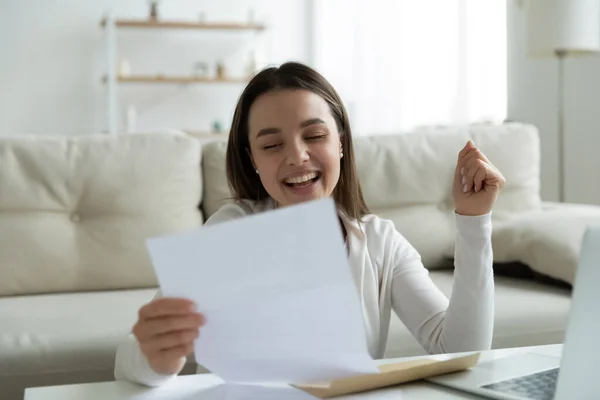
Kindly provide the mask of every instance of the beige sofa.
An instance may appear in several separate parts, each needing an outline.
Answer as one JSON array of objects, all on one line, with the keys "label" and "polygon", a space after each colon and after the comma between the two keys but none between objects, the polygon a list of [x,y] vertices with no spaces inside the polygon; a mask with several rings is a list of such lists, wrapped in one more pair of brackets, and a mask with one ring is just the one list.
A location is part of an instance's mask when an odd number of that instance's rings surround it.
[{"label": "beige sofa", "polygon": [[[129,136],[27,137],[0,138],[0,389],[2,399],[21,399],[24,387],[113,380],[114,350],[135,322],[137,309],[156,293],[156,282],[144,243],[148,237],[192,229],[212,214],[229,194],[225,180],[223,140],[203,144],[192,138],[168,133]],[[577,261],[580,239],[587,223],[600,220],[600,207],[542,203],[539,194],[540,155],[537,129],[530,125],[510,124],[498,126],[444,127],[391,136],[355,138],[356,160],[366,199],[373,211],[392,220],[421,253],[435,283],[450,296],[452,281],[453,230],[450,185],[457,154],[468,138],[472,138],[504,174],[508,182],[494,210],[494,248],[497,264],[494,348],[561,342],[570,303],[570,291],[567,285],[557,285],[537,278],[548,277],[569,284]],[[395,317],[389,334],[388,357],[422,354],[422,349]],[[192,359],[185,371],[195,370]],[[520,277],[508,277],[516,271]]]}]

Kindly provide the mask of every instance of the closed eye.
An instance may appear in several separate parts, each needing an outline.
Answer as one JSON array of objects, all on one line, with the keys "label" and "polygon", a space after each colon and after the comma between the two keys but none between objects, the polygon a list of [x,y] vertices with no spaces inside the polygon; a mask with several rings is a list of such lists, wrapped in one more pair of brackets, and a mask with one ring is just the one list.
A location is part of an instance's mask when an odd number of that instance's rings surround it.
[{"label": "closed eye", "polygon": [[309,140],[315,140],[324,138],[327,136],[324,134],[320,134],[322,135],[315,135],[307,136],[306,139]]},{"label": "closed eye", "polygon": [[271,145],[267,145],[263,146],[263,150],[275,149],[276,148],[281,145],[279,144],[273,144]]}]

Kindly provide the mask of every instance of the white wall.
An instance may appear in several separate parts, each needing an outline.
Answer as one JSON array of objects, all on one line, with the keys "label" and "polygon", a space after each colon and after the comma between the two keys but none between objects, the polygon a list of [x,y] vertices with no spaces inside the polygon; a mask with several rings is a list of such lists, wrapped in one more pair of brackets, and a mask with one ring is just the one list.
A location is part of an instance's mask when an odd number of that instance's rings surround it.
[{"label": "white wall", "polygon": [[[508,34],[508,118],[533,123],[540,129],[542,160],[542,195],[545,200],[556,201],[559,197],[559,144],[557,111],[558,107],[558,61],[554,59],[531,59],[526,54],[526,39],[525,8],[519,6],[520,0],[508,0],[507,22]],[[567,59],[564,65],[565,134],[566,138],[565,155],[565,175],[566,201],[596,204],[600,203],[600,55],[577,59]]]},{"label": "white wall", "polygon": [[[105,88],[100,79],[106,68],[104,32],[98,25],[107,9],[119,17],[145,17],[147,12],[146,0],[0,0],[0,134],[82,134],[104,131],[106,127],[106,109]],[[309,62],[311,54],[309,24],[310,0],[163,0],[160,11],[163,18],[194,19],[204,10],[208,19],[246,20],[250,8],[255,10],[256,19],[265,18],[270,28],[259,36],[237,32],[155,32],[128,30],[119,33],[119,54],[130,61],[132,72],[189,73],[192,63],[199,60],[213,61],[224,56],[232,73],[243,67],[248,50],[255,44],[264,51],[264,62],[277,63],[292,59]],[[525,55],[525,16],[519,0],[508,0],[508,118],[534,123],[540,128],[542,157],[542,194],[545,200],[556,200],[558,196],[558,133],[556,116],[557,102],[557,62],[553,60],[533,60]],[[565,67],[566,129],[567,140],[566,169],[567,201],[600,203],[600,61],[600,56],[577,60],[567,60]],[[138,112],[138,131],[175,128],[207,130],[216,118],[227,125],[242,85],[122,85],[119,97],[122,108],[131,103],[136,104]]]},{"label": "white wall", "polygon": [[[106,130],[106,90],[100,79],[106,70],[105,33],[99,24],[105,12],[111,10],[118,18],[146,18],[148,11],[147,0],[0,0],[0,135],[21,134],[84,134]],[[190,74],[194,62],[207,61],[212,65],[219,59],[224,59],[232,75],[243,71],[250,49],[258,47],[261,65],[294,60],[307,62],[310,55],[308,29],[308,8],[306,0],[163,0],[160,5],[160,18],[194,20],[204,11],[208,20],[247,21],[250,8],[254,10],[255,20],[264,20],[270,27],[262,33],[238,32],[120,30],[118,35],[119,55],[130,62],[132,73]],[[119,100],[122,109],[128,104],[136,104],[138,113],[137,126],[139,131],[164,129],[208,129],[216,118],[228,127],[237,97],[243,88],[243,84],[223,84],[179,86],[173,85],[128,84],[120,86]]]}]

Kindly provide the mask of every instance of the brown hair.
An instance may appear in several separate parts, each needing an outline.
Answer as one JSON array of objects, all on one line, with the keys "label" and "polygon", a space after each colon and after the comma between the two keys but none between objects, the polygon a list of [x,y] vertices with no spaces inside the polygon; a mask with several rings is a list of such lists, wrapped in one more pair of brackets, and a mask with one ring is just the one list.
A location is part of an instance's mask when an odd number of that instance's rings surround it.
[{"label": "brown hair", "polygon": [[333,87],[323,76],[313,69],[305,65],[294,62],[287,62],[278,67],[269,67],[261,71],[253,77],[241,95],[235,109],[226,152],[226,169],[228,182],[233,194],[234,199],[262,200],[270,197],[255,171],[249,154],[250,150],[249,142],[248,119],[251,106],[260,95],[272,91],[286,89],[303,89],[312,91],[322,97],[328,104],[335,119],[340,136],[344,155],[341,159],[340,178],[333,192],[333,197],[337,205],[346,215],[359,219],[370,212],[363,197],[356,171],[354,160],[352,137],[348,116],[341,99]]}]

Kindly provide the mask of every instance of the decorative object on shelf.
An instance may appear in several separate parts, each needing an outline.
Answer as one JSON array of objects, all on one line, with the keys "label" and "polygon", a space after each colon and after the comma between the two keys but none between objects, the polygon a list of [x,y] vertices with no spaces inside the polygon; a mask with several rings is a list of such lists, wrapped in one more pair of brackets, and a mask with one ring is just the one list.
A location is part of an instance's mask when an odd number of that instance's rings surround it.
[{"label": "decorative object on shelf", "polygon": [[159,0],[151,0],[149,1],[150,5],[150,19],[154,21],[158,19],[158,6]]},{"label": "decorative object on shelf", "polygon": [[193,69],[193,76],[197,78],[201,77],[206,79],[209,75],[209,67],[208,63],[204,62],[198,62],[194,64]]},{"label": "decorative object on shelf", "polygon": [[204,11],[199,14],[199,22],[204,23],[206,22],[206,13]]},{"label": "decorative object on shelf", "polygon": [[248,15],[248,21],[247,21],[249,25],[255,24],[254,23],[254,10],[252,9],[250,9]]},{"label": "decorative object on shelf", "polygon": [[118,72],[118,76],[121,77],[126,77],[130,76],[131,72],[130,65],[128,61],[126,60],[121,60],[119,64]]},{"label": "decorative object on shelf", "polygon": [[533,57],[555,57],[558,61],[558,131],[559,137],[558,149],[559,179],[559,202],[567,201],[565,190],[565,148],[567,144],[564,129],[564,112],[565,108],[564,83],[564,59],[568,57],[583,56],[600,52],[600,0],[530,0],[527,5],[527,26],[528,54]]},{"label": "decorative object on shelf", "polygon": [[222,133],[223,130],[221,122],[217,120],[214,120],[212,128],[214,133]]},{"label": "decorative object on shelf", "polygon": [[222,61],[218,61],[216,67],[216,75],[217,79],[225,79],[226,77],[226,69],[224,64]]}]

